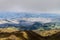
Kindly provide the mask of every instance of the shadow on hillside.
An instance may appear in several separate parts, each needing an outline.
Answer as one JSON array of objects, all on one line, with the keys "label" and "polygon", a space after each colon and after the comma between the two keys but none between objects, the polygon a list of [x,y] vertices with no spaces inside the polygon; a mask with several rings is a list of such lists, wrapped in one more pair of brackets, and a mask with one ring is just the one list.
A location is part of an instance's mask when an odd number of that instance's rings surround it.
[{"label": "shadow on hillside", "polygon": [[[49,36],[43,37],[31,31],[27,32],[28,31],[24,31],[27,33],[28,37],[28,39],[24,38],[23,33],[20,32],[22,31],[18,31],[14,32],[10,32],[12,33],[4,32],[0,32],[0,38],[6,38],[10,37],[11,35],[15,35],[17,37],[22,39],[23,40],[60,40],[60,32],[57,33],[53,35]],[[13,39],[8,39],[10,40],[11,40]],[[7,40],[7,39],[6,39],[6,40]]]},{"label": "shadow on hillside", "polygon": [[7,38],[6,40],[13,40],[12,38],[10,39],[7,37],[11,37],[9,36],[13,35],[17,37],[23,39],[21,40],[26,40],[28,39],[24,38],[23,33],[19,32],[21,31],[17,31],[15,32],[10,32],[12,33],[5,32],[1,32],[0,34],[0,38]]},{"label": "shadow on hillside", "polygon": [[57,33],[50,36],[44,37],[48,39],[45,40],[60,40],[60,32]]}]

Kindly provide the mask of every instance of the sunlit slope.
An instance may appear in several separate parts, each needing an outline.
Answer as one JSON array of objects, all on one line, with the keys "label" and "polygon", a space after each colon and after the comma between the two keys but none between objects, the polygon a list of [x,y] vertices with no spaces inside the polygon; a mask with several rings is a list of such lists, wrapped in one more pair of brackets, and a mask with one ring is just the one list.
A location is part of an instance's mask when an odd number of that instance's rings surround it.
[{"label": "sunlit slope", "polygon": [[10,27],[6,28],[0,28],[0,40],[24,40],[28,39],[27,34],[23,31],[18,30],[18,29],[13,27]]},{"label": "sunlit slope", "polygon": [[[5,29],[1,28],[0,31],[0,40],[52,40],[56,39],[57,40],[57,38],[56,37],[60,35],[59,31],[60,33],[60,30],[48,30],[42,31],[38,31],[32,30],[34,31],[29,31],[23,30],[25,31],[19,30],[15,29],[17,28],[12,28],[11,27],[7,28],[3,28]],[[4,31],[3,32],[3,30],[4,30]],[[59,37],[58,38],[59,40]]]},{"label": "sunlit slope", "polygon": [[33,31],[42,36],[50,36],[59,32],[60,32],[60,30],[59,30],[53,29],[55,30],[47,30],[41,31],[35,30]]}]

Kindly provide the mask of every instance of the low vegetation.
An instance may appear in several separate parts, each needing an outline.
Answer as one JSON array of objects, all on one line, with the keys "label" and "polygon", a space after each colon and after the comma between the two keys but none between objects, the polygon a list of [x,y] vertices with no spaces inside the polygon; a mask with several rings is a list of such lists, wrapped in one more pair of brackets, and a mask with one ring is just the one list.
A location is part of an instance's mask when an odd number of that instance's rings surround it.
[{"label": "low vegetation", "polygon": [[[2,28],[4,29],[0,28],[0,40],[33,40],[38,38],[34,38],[33,35],[31,36],[28,32],[28,35],[25,31],[21,31],[15,28],[14,28],[8,27],[10,28]],[[60,40],[60,30],[51,30],[39,31],[34,30],[32,31],[34,32],[38,35],[40,35],[39,39],[40,37],[40,40]],[[31,32],[30,30],[29,32]],[[35,33],[33,33],[31,33],[33,34]],[[30,36],[30,37],[29,38],[29,36]],[[38,37],[38,36],[37,35],[37,37]]]}]

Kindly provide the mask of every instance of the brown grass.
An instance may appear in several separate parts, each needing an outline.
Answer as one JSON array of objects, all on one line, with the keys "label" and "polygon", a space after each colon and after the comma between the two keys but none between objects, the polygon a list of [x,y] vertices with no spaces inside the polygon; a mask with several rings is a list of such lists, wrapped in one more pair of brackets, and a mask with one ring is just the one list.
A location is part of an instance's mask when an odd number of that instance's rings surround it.
[{"label": "brown grass", "polygon": [[34,32],[35,32],[40,35],[43,36],[50,36],[59,32],[60,32],[60,30],[51,30],[39,31],[34,30]]},{"label": "brown grass", "polygon": [[[21,31],[14,28],[3,28],[5,29],[0,28],[0,40],[28,40],[29,35],[28,37],[28,35],[25,31]],[[59,40],[60,40],[60,32],[59,34],[60,30],[51,30],[39,31],[35,31],[34,29],[34,33],[35,32],[44,38],[44,39],[41,38],[41,40],[54,40],[56,39],[57,40],[57,36]],[[59,35],[56,35],[57,34]],[[32,34],[32,36],[33,36],[33,35]]]},{"label": "brown grass", "polygon": [[25,32],[17,30],[16,28],[0,28],[0,40],[23,40],[27,39],[27,34]]}]

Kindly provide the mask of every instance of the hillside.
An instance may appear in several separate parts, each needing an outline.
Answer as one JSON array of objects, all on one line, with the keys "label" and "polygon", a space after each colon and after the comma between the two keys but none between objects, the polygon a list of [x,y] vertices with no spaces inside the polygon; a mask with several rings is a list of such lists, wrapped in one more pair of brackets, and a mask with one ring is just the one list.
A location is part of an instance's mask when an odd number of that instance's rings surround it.
[{"label": "hillside", "polygon": [[[0,40],[60,40],[60,30],[53,30],[41,31],[38,33],[38,31],[21,31],[23,30],[20,31],[14,28],[9,28],[7,29],[0,29]],[[4,30],[4,31],[3,32],[3,30]]]}]

